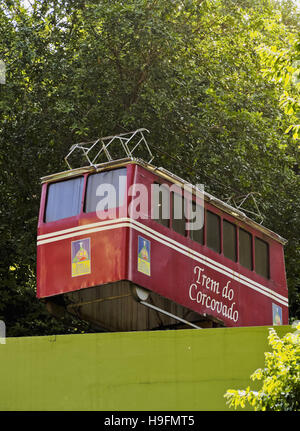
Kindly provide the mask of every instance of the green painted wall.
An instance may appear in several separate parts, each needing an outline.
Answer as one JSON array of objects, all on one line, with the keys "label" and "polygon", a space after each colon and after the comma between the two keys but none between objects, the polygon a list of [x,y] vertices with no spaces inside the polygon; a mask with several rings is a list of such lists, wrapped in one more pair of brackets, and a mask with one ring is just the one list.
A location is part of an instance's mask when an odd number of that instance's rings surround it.
[{"label": "green painted wall", "polygon": [[[228,388],[244,388],[250,384],[249,376],[255,369],[264,365],[264,351],[268,351],[268,327],[255,327],[253,328],[226,328],[195,330],[67,335],[39,337],[8,338],[5,344],[0,344],[0,410],[76,410],[175,411],[227,410],[223,395]],[[281,336],[290,330],[289,325],[275,328]]]}]

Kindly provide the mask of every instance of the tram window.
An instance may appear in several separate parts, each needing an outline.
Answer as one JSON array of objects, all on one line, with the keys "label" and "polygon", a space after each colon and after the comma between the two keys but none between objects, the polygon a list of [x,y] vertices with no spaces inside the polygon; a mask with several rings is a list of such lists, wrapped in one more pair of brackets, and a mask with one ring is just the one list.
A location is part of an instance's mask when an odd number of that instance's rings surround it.
[{"label": "tram window", "polygon": [[269,278],[269,248],[268,244],[264,241],[258,238],[255,238],[255,271],[260,275],[261,275],[266,278]]},{"label": "tram window", "polygon": [[240,264],[249,269],[252,270],[253,266],[252,259],[252,239],[251,234],[247,232],[240,228],[239,233],[239,260]]},{"label": "tram window", "polygon": [[[199,242],[197,243],[203,244],[204,242],[204,228],[203,225],[201,229],[191,229],[190,232],[190,238],[194,241]],[[196,204],[196,202],[192,201],[192,209],[193,213],[196,213],[203,214],[203,208]],[[189,221],[192,223],[193,221],[194,220]]]},{"label": "tram window", "polygon": [[162,185],[158,183],[153,183],[152,192],[152,215],[153,219],[164,226],[169,227],[170,225],[170,195],[169,188]]},{"label": "tram window", "polygon": [[83,187],[84,179],[83,177],[77,177],[75,178],[66,180],[54,183],[50,183],[48,186],[46,207],[44,220],[46,222],[50,222],[74,216],[80,213],[81,204]]},{"label": "tram window", "polygon": [[126,168],[115,169],[115,170],[99,172],[99,173],[89,175],[87,182],[87,186],[85,204],[85,212],[95,212],[97,209],[106,210],[118,207],[123,205],[125,199],[126,187]]},{"label": "tram window", "polygon": [[220,253],[220,217],[217,215],[209,211],[207,211],[206,224],[206,243],[208,247],[219,253]]},{"label": "tram window", "polygon": [[172,215],[172,229],[176,232],[180,234],[185,236],[186,235],[185,224],[186,223],[185,216],[185,211],[186,201],[183,196],[173,192],[172,194],[173,198]]},{"label": "tram window", "polygon": [[237,255],[236,234],[236,226],[226,220],[223,220],[223,250],[224,256],[234,261],[238,260],[237,259]]}]

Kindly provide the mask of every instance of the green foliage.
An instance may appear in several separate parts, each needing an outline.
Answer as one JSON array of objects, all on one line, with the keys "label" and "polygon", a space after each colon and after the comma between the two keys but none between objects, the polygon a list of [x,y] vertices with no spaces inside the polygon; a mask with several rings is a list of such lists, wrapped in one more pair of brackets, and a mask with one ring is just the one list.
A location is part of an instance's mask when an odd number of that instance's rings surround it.
[{"label": "green foliage", "polygon": [[255,411],[300,411],[300,325],[299,322],[294,333],[288,333],[282,338],[279,337],[274,329],[270,328],[268,339],[273,352],[265,352],[265,368],[256,370],[251,376],[252,381],[258,380],[262,382],[262,388],[258,391],[250,390],[250,386],[245,390],[228,390],[225,395],[228,405],[235,408],[240,407],[244,408],[248,404],[253,407]]},{"label": "green foliage", "polygon": [[[0,86],[0,214],[1,244],[0,319],[10,322],[7,330],[31,312],[31,325],[21,334],[31,334],[35,319],[40,322],[45,312],[43,306],[33,299],[35,292],[36,229],[39,207],[40,177],[66,169],[63,159],[73,143],[144,127],[152,131],[148,141],[156,146],[154,164],[163,166],[193,183],[203,183],[206,190],[222,198],[255,192],[266,226],[287,238],[286,259],[292,318],[300,317],[299,274],[300,247],[294,232],[300,231],[300,212],[299,149],[290,136],[283,134],[290,124],[290,117],[279,108],[282,84],[268,81],[261,73],[262,64],[256,50],[262,45],[283,48],[300,24],[287,1],[277,7],[272,1],[220,0],[159,0],[94,1],[54,0],[32,1],[32,8],[23,9],[19,1],[4,0],[0,5],[0,58],[6,64],[6,84]],[[24,314],[16,305],[22,297]],[[50,321],[47,331],[57,330]]]},{"label": "green foliage", "polygon": [[[282,36],[282,40],[278,40],[278,45],[269,45],[267,41],[258,48],[258,52],[264,65],[262,70],[264,75],[269,79],[278,84],[281,89],[281,93],[279,105],[295,124],[291,124],[284,133],[292,133],[293,139],[300,139],[300,126],[299,122],[300,116],[300,35],[299,28],[292,25],[290,33],[285,34],[285,26],[283,22],[283,14],[278,13],[278,19],[279,25],[272,24],[274,28],[278,32],[278,26],[281,30]],[[295,11],[292,6],[291,11]],[[299,11],[298,13],[298,21],[299,19]]]},{"label": "green foliage", "polygon": [[[300,40],[298,40],[291,42],[291,48],[278,50],[275,46],[270,47],[262,47],[259,51],[261,57],[267,67],[264,71],[265,76],[271,77],[276,83],[280,83],[283,88],[282,94],[280,98],[279,104],[286,114],[290,116],[293,120],[298,121],[300,117]],[[300,124],[292,124],[286,129],[285,133],[290,133],[291,131],[294,139],[300,139]]]}]

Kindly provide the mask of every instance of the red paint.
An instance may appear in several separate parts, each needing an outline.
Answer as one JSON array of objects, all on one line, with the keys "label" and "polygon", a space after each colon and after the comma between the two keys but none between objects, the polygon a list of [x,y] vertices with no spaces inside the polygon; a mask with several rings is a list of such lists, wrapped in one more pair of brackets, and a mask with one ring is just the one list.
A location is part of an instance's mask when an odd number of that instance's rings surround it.
[{"label": "red paint", "polygon": [[[281,306],[283,324],[288,324],[288,307],[268,295],[280,294],[287,299],[287,289],[285,273],[283,245],[239,220],[238,225],[253,235],[265,240],[269,245],[271,278],[267,279],[226,258],[222,253],[219,254],[175,232],[170,228],[165,227],[150,218],[150,195],[149,199],[149,218],[130,222],[128,216],[126,204],[118,210],[117,219],[126,219],[116,224],[113,219],[96,227],[103,230],[95,232],[79,231],[78,227],[87,226],[101,222],[95,213],[85,214],[83,210],[83,199],[80,214],[75,217],[48,223],[43,222],[47,184],[43,184],[38,229],[39,241],[37,263],[37,297],[43,298],[120,280],[127,280],[153,291],[201,314],[205,313],[221,319],[227,326],[255,326],[273,324],[272,303]],[[71,268],[71,242],[90,237],[91,251],[91,274],[72,277]],[[171,184],[141,166],[134,164],[127,164],[127,187],[134,183],[143,183],[149,188],[154,181]],[[138,271],[138,235],[150,241],[151,255],[150,254],[151,276]],[[235,218],[206,202],[205,208],[233,223],[238,224]],[[43,244],[40,235],[56,233],[51,239],[58,239],[62,235],[69,235],[66,238]],[[246,276],[245,284],[251,283],[252,288],[240,282],[239,276]],[[233,279],[225,273],[235,271],[239,275]],[[201,255],[192,257],[193,251]],[[264,287],[271,291],[263,293]],[[130,226],[120,226],[125,222]],[[62,233],[66,228],[71,231]],[[218,265],[224,266],[217,271]],[[227,306],[227,318],[224,314]],[[202,261],[208,257],[209,262]],[[128,204],[132,201],[129,197]]]}]

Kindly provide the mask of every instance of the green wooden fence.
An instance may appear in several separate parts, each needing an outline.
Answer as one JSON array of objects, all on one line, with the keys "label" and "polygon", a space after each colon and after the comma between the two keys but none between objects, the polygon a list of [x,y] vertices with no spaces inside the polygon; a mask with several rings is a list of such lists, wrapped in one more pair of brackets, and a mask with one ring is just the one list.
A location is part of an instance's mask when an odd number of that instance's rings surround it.
[{"label": "green wooden fence", "polygon": [[[6,344],[0,344],[0,411],[48,410],[153,411],[180,411],[227,410],[224,394],[228,388],[244,388],[249,385],[255,387],[248,377],[255,369],[264,365],[264,352],[270,350],[267,339],[268,327],[232,328],[146,332],[86,334],[36,337],[10,338],[6,339]],[[291,330],[289,326],[276,327],[280,336]]]}]

